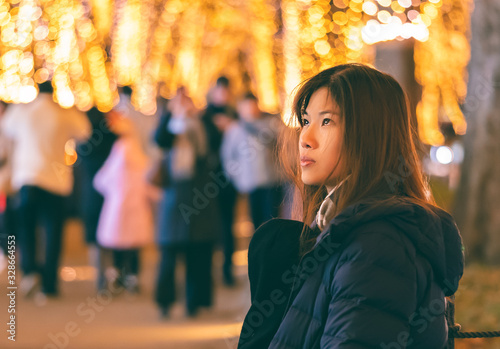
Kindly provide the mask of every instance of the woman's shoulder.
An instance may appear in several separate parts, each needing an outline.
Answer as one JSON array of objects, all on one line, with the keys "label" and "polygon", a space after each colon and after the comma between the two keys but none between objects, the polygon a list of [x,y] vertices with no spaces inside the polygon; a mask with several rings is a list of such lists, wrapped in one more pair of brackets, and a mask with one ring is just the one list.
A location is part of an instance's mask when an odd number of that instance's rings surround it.
[{"label": "woman's shoulder", "polygon": [[299,221],[275,218],[268,221],[260,226],[255,232],[251,240],[248,252],[249,265],[259,263],[267,264],[273,261],[295,260],[298,256],[300,248],[300,236],[304,228],[307,229],[309,228]]},{"label": "woman's shoulder", "polygon": [[301,232],[305,229],[310,229],[302,222],[288,219],[274,218],[259,226],[252,237],[252,243],[262,242],[266,242],[275,243],[277,240],[284,239],[288,241],[286,238],[293,236],[300,236]]},{"label": "woman's shoulder", "polygon": [[256,230],[251,240],[249,250],[256,250],[267,249],[265,250],[275,249],[279,251],[286,247],[299,246],[299,239],[301,234],[304,229],[311,229],[302,222],[293,220],[274,218],[264,223],[259,227]]},{"label": "woman's shoulder", "polygon": [[463,272],[463,247],[460,234],[452,217],[443,210],[433,206],[422,205],[405,198],[397,198],[375,204],[367,203],[359,205],[343,217],[333,220],[328,235],[334,240],[343,244],[340,253],[339,262],[351,264],[369,263],[375,265],[382,265],[389,270],[396,271],[400,265],[407,264],[416,267],[417,255],[419,261],[427,261],[432,267],[435,276],[440,284],[453,286],[447,286],[450,293],[455,291]]},{"label": "woman's shoulder", "polygon": [[250,287],[252,299],[258,299],[261,297],[266,297],[275,289],[287,289],[288,285],[284,284],[282,277],[288,271],[292,270],[293,266],[298,264],[300,259],[300,235],[304,227],[303,222],[281,219],[272,219],[259,227],[254,234],[249,246],[248,255],[248,274],[250,282]]}]

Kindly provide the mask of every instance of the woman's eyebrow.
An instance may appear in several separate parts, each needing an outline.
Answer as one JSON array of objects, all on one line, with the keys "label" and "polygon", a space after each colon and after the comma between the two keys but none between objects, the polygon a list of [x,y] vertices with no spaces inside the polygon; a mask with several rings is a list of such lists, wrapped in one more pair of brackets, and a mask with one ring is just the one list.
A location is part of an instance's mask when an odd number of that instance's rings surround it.
[{"label": "woman's eyebrow", "polygon": [[[329,110],[324,110],[326,111],[322,111],[318,114],[321,115],[327,114],[340,115],[338,114],[340,113]],[[308,115],[307,111],[303,111],[302,115],[304,115],[308,116],[309,114]]]}]

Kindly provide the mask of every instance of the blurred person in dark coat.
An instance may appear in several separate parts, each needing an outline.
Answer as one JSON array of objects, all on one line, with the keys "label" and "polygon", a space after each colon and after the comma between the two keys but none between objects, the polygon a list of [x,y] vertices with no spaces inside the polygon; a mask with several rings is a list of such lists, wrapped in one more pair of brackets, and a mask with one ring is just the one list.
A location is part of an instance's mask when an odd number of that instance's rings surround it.
[{"label": "blurred person in dark coat", "polygon": [[104,274],[105,268],[103,251],[99,249],[96,239],[97,226],[104,199],[102,195],[93,187],[93,179],[106,160],[117,137],[109,128],[104,114],[94,107],[86,113],[89,120],[92,126],[92,133],[89,139],[85,142],[77,145],[76,149],[78,156],[77,164],[75,170],[80,171],[81,177],[81,212],[85,230],[85,238],[86,242],[89,246],[89,255],[91,263],[96,267],[97,273],[97,288],[102,289],[106,287],[106,282]]},{"label": "blurred person in dark coat", "polygon": [[229,104],[231,95],[230,90],[230,82],[226,77],[222,76],[217,79],[216,85],[210,92],[208,98],[208,105],[202,114],[202,121],[207,134],[208,148],[207,158],[211,166],[220,177],[222,182],[218,196],[218,200],[221,217],[222,228],[221,229],[224,258],[223,271],[223,279],[226,285],[234,285],[234,279],[232,269],[232,256],[234,252],[234,245],[233,226],[237,193],[234,186],[224,173],[220,156],[223,134],[237,117],[236,111]]},{"label": "blurred person in dark coat", "polygon": [[189,316],[195,316],[200,307],[209,307],[212,303],[212,257],[213,247],[220,229],[217,195],[218,189],[209,174],[213,173],[207,161],[207,144],[205,131],[191,100],[182,88],[169,103],[167,113],[162,116],[154,136],[156,142],[167,154],[165,165],[168,179],[159,208],[157,240],[161,254],[156,292],[156,301],[163,317],[168,316],[170,309],[176,298],[175,291],[175,271],[177,257],[181,254],[185,255],[186,269],[186,307]]}]

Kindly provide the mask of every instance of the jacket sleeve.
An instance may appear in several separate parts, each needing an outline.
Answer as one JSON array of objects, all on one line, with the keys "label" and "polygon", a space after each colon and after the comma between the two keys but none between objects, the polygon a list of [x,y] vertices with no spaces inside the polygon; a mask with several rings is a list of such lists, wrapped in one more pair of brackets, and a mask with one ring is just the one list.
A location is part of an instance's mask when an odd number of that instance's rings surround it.
[{"label": "jacket sleeve", "polygon": [[[287,302],[291,292],[292,278],[278,277],[284,275],[293,275],[293,266],[299,264],[300,235],[305,226],[302,222],[275,218],[268,221],[259,227],[255,232],[251,240],[248,251],[248,275],[250,283],[251,299],[252,304],[244,320],[239,338],[238,349],[257,349],[268,348],[275,334],[279,327],[287,306]],[[263,307],[267,307],[262,321],[255,322],[255,318],[261,316]]]},{"label": "jacket sleeve", "polygon": [[416,310],[417,300],[416,270],[410,241],[389,224],[376,222],[358,233],[348,242],[331,277],[330,287],[331,299],[328,310],[328,316],[321,340],[321,348],[347,348],[352,349],[385,348],[404,348],[411,343],[409,322],[412,314]]}]

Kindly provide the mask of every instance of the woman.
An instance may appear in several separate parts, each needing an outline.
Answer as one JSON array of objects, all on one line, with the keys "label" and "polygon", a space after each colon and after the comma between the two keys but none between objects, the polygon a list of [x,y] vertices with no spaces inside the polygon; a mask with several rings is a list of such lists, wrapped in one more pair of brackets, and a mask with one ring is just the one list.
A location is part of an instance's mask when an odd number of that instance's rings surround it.
[{"label": "woman", "polygon": [[103,196],[94,188],[93,183],[94,178],[99,169],[103,166],[111,151],[113,145],[118,137],[108,127],[105,114],[93,106],[86,114],[92,126],[92,133],[90,137],[87,141],[76,146],[76,151],[78,155],[79,165],[75,167],[75,171],[80,171],[80,182],[82,187],[81,194],[81,210],[85,231],[85,238],[86,242],[89,246],[89,258],[92,264],[96,267],[97,273],[97,290],[103,290],[107,287],[105,275],[106,258],[105,251],[98,246],[96,237],[99,218],[104,200]]},{"label": "woman", "polygon": [[[436,206],[422,172],[417,150],[418,140],[414,121],[410,116],[403,90],[391,76],[361,64],[345,64],[325,70],[305,82],[297,92],[293,105],[293,113],[299,127],[290,131],[295,135],[284,146],[291,144],[293,153],[283,153],[284,166],[295,178],[301,199],[303,223],[293,221],[273,220],[263,225],[255,234],[249,249],[249,274],[252,297],[252,305],[244,321],[239,344],[240,348],[405,348],[444,348],[447,338],[447,326],[444,313],[445,299],[456,291],[463,272],[463,249],[460,235],[452,217]],[[281,250],[280,245],[286,245],[287,250]],[[296,238],[294,243],[287,240]]]},{"label": "woman", "polygon": [[155,298],[160,311],[160,316],[164,319],[170,317],[170,309],[176,300],[175,269],[179,255],[185,256],[186,308],[188,316],[194,317],[201,307],[210,307],[212,303],[212,252],[220,226],[219,213],[216,199],[220,189],[212,176],[214,171],[207,166],[207,146],[206,133],[192,101],[183,88],[179,88],[177,95],[168,103],[168,112],[161,119],[154,135],[155,141],[166,153],[166,182],[159,208],[157,241],[160,249],[160,259]]},{"label": "woman", "polygon": [[113,110],[107,116],[110,130],[118,136],[111,149],[109,156],[95,175],[93,181],[95,189],[103,196],[104,200],[97,227],[96,239],[99,246],[112,252],[114,265],[117,270],[117,275],[115,282],[120,286],[124,286],[127,291],[133,294],[139,293],[140,249],[153,242],[154,232],[153,205],[158,201],[159,194],[155,188],[147,182],[148,159],[141,146],[139,137],[133,123],[125,116]]}]

